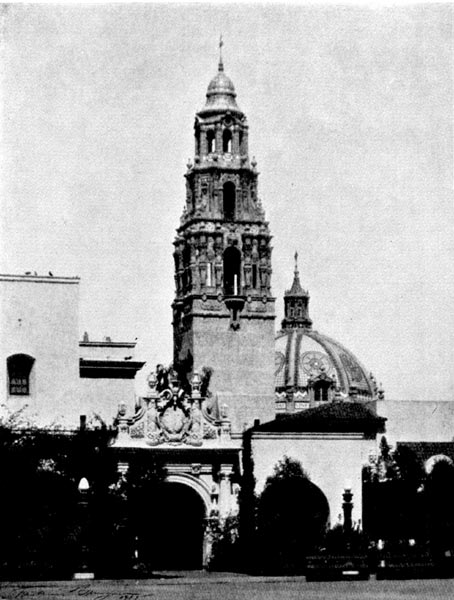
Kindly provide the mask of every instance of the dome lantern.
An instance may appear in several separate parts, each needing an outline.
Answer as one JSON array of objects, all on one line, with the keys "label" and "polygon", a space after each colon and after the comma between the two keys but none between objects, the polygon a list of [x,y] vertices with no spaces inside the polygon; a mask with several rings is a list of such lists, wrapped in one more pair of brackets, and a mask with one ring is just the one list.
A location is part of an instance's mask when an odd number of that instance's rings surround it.
[{"label": "dome lantern", "polygon": [[225,74],[222,53],[223,40],[222,42],[222,35],[219,43],[220,53],[217,74],[213,77],[208,86],[206,97],[206,103],[204,107],[198,114],[205,115],[208,113],[223,113],[229,111],[238,115],[243,115],[236,102],[236,92],[232,80]]},{"label": "dome lantern", "polygon": [[302,289],[299,278],[298,263],[298,253],[295,251],[294,260],[295,258],[294,278],[291,288],[285,292],[284,297],[285,313],[285,317],[282,323],[282,330],[301,328],[311,329],[312,325],[312,321],[309,316],[308,307],[310,297],[308,291]]}]

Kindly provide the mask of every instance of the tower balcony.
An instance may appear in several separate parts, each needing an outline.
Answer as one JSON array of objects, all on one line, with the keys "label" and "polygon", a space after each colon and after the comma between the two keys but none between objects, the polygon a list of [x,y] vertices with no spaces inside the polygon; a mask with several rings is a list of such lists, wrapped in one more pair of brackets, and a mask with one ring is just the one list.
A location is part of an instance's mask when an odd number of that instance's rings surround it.
[{"label": "tower balcony", "polygon": [[246,301],[246,297],[242,295],[233,294],[229,295],[224,295],[224,302],[230,314],[230,328],[234,330],[234,331],[240,328],[240,314],[244,307]]}]

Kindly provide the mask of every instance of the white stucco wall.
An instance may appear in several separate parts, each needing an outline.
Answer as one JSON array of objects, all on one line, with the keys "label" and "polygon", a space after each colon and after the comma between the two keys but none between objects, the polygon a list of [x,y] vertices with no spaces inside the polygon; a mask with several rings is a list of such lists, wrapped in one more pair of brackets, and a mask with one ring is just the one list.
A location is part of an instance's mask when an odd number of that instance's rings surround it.
[{"label": "white stucco wall", "polygon": [[[37,424],[59,423],[63,425],[77,425],[79,421],[80,407],[80,399],[78,391],[79,373],[78,324],[79,278],[0,275],[0,401],[12,412],[27,404],[27,412]],[[30,355],[35,359],[31,375],[31,387],[29,396],[10,396],[8,388],[7,367],[7,357],[19,353]]]},{"label": "white stucco wall", "polygon": [[257,494],[262,491],[267,477],[272,474],[275,464],[285,456],[297,459],[301,464],[313,483],[319,487],[325,495],[329,503],[331,526],[338,522],[338,515],[342,514],[342,494],[347,485],[352,488],[354,504],[352,518],[357,523],[362,517],[362,489],[361,478],[362,466],[368,462],[369,454],[375,450],[376,441],[363,439],[362,434],[322,434],[300,433],[274,434],[257,432],[253,434],[252,447]]},{"label": "white stucco wall", "polygon": [[376,403],[377,415],[387,418],[385,435],[389,443],[394,444],[398,441],[424,441],[428,442],[441,441],[452,441],[454,437],[454,401],[425,401],[385,400]]}]

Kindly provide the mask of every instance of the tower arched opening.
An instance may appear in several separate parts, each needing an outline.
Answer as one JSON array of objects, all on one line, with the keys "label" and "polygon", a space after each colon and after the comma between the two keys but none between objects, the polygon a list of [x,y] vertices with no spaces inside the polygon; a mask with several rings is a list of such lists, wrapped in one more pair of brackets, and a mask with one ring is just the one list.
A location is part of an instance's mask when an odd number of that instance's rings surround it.
[{"label": "tower arched opening", "polygon": [[238,142],[239,150],[241,155],[245,154],[244,148],[243,145],[243,131],[241,130],[239,131]]},{"label": "tower arched opening", "polygon": [[208,130],[206,140],[207,138],[207,153],[210,154],[214,152],[215,148],[215,134],[213,130]]},{"label": "tower arched opening", "polygon": [[182,277],[183,291],[186,291],[191,285],[191,272],[190,268],[191,254],[191,249],[189,245],[186,245],[183,250],[182,257],[183,255],[183,265],[184,271],[183,269]]},{"label": "tower arched opening", "polygon": [[226,153],[231,153],[232,149],[232,134],[230,130],[231,129],[225,129],[223,132],[223,152]]},{"label": "tower arched opening", "polygon": [[200,131],[201,130],[197,129],[195,131],[195,155],[198,156],[199,156],[200,152]]},{"label": "tower arched opening", "polygon": [[224,251],[223,260],[224,284],[224,293],[226,296],[239,295],[241,286],[241,253],[237,247],[230,246]]},{"label": "tower arched opening", "polygon": [[226,221],[232,221],[235,219],[236,199],[236,193],[235,184],[229,181],[224,184],[223,189],[223,216]]}]

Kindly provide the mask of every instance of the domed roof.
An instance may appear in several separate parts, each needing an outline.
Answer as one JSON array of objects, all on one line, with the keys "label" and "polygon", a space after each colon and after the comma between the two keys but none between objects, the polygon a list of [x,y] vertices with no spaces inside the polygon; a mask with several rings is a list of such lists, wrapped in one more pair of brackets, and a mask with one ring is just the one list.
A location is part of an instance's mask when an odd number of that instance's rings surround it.
[{"label": "domed roof", "polygon": [[210,97],[217,94],[222,95],[226,95],[236,97],[235,89],[233,83],[229,77],[224,73],[222,63],[221,63],[217,74],[213,78],[209,84],[207,91],[207,96]]},{"label": "domed roof", "polygon": [[322,377],[333,381],[344,398],[354,392],[359,397],[363,396],[369,399],[375,396],[375,384],[363,366],[353,354],[338,342],[309,328],[294,328],[279,332],[276,337],[275,350],[275,386],[277,391],[292,388],[296,390],[307,389],[310,382]]},{"label": "domed roof", "polygon": [[234,86],[231,80],[224,72],[224,68],[222,60],[220,60],[217,73],[209,83],[206,96],[207,99],[204,107],[200,113],[215,112],[224,112],[228,110],[237,113],[242,113],[236,102],[236,94]]},{"label": "domed roof", "polygon": [[282,330],[277,334],[275,346],[275,388],[278,395],[298,392],[309,399],[308,390],[315,385],[322,385],[329,388],[328,398],[340,400],[349,397],[369,400],[377,395],[382,398],[382,390],[378,390],[374,379],[353,354],[337,341],[312,329],[312,321],[309,316],[309,293],[301,288],[297,262],[298,256],[295,252],[295,265],[293,285],[284,295],[285,316],[282,322]]}]

